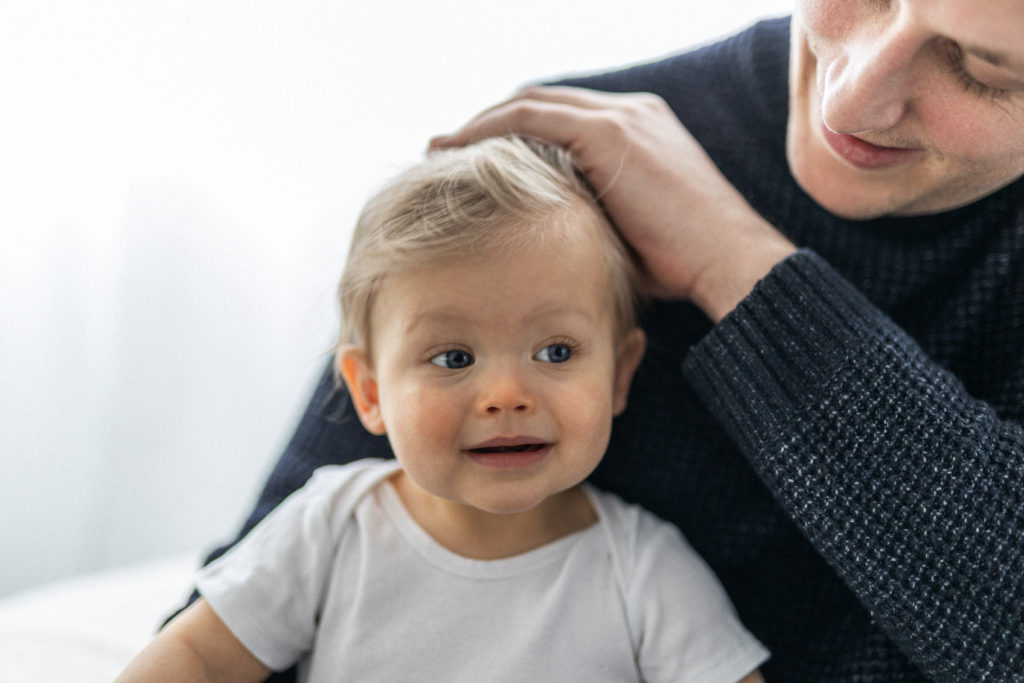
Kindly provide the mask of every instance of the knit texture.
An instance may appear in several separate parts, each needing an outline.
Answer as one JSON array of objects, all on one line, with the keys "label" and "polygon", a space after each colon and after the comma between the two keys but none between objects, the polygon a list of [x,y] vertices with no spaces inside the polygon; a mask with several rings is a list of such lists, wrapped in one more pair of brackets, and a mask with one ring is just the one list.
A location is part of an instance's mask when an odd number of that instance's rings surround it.
[{"label": "knit texture", "polygon": [[[848,221],[827,214],[797,187],[786,166],[784,148],[787,101],[788,19],[766,21],[718,45],[617,72],[562,81],[608,91],[655,91],[669,104],[751,205],[802,248],[775,269],[736,310],[715,327],[690,304],[658,302],[644,314],[650,347],[633,384],[629,408],[616,422],[608,454],[591,480],[677,524],[722,580],[747,627],[773,651],[763,671],[768,681],[1024,681],[1024,182],[1019,180],[971,206],[934,216]],[[366,434],[326,375],[289,446],[271,477],[246,530],[322,464],[387,453],[386,440]]]}]

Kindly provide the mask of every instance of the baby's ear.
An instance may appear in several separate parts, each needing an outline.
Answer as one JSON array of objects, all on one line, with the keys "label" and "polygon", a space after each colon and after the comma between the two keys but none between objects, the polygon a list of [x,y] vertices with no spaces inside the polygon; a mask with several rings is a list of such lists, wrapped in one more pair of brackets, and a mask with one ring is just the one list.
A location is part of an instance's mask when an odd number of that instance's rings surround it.
[{"label": "baby's ear", "polygon": [[617,416],[625,410],[631,383],[636,370],[644,354],[646,347],[646,334],[639,328],[634,328],[628,332],[620,343],[617,350],[614,382],[613,389],[613,414]]},{"label": "baby's ear", "polygon": [[364,351],[359,347],[352,345],[343,348],[337,355],[336,362],[347,387],[357,413],[364,427],[372,434],[381,435],[386,434],[386,428],[381,414],[377,383],[373,369]]}]

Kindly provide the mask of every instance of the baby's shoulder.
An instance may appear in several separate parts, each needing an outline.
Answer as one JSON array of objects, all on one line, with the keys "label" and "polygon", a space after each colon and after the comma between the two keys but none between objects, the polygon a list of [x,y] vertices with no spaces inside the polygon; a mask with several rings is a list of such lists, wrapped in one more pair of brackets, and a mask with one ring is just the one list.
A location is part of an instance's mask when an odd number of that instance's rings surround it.
[{"label": "baby's shoulder", "polygon": [[304,486],[293,495],[302,500],[301,505],[311,511],[331,518],[333,526],[344,523],[351,516],[358,505],[367,498],[367,495],[392,476],[399,468],[399,464],[394,459],[367,458],[340,465],[327,465],[316,469]]}]

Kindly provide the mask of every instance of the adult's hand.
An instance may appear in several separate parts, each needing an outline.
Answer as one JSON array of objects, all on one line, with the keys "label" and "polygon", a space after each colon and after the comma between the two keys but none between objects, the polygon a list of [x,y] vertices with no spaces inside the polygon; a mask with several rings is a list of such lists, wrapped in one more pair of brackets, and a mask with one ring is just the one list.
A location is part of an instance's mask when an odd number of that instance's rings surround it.
[{"label": "adult's hand", "polygon": [[568,148],[600,197],[619,230],[641,256],[655,296],[692,300],[716,322],[735,307],[772,268],[796,248],[753,210],[726,179],[661,98],[650,93],[609,93],[570,87],[532,87],[481,113],[453,135],[437,137],[430,143],[433,148],[460,146],[488,136],[519,134]]}]

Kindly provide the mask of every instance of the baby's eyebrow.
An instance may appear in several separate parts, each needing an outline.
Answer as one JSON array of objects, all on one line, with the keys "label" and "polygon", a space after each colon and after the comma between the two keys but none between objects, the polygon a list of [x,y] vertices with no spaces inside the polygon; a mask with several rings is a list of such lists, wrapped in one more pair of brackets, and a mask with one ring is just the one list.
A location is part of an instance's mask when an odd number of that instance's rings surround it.
[{"label": "baby's eyebrow", "polygon": [[529,315],[524,318],[525,322],[548,317],[569,316],[578,316],[590,321],[593,317],[579,308],[572,306],[561,304],[554,304],[556,305],[545,306],[532,311]]},{"label": "baby's eyebrow", "polygon": [[[432,325],[441,326],[458,324],[472,319],[473,317],[454,309],[446,308],[419,310],[408,322],[404,327],[404,331],[408,333],[424,325]],[[559,303],[537,307],[522,318],[521,322],[527,323],[546,318],[574,316],[580,317],[593,322],[593,317],[580,308]]]},{"label": "baby's eyebrow", "polygon": [[422,326],[443,326],[452,325],[463,322],[466,319],[465,316],[454,311],[443,309],[428,309],[428,310],[417,312],[408,322],[404,327],[404,332],[410,333]]}]

